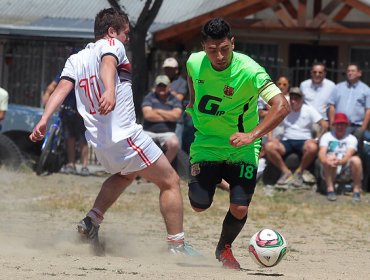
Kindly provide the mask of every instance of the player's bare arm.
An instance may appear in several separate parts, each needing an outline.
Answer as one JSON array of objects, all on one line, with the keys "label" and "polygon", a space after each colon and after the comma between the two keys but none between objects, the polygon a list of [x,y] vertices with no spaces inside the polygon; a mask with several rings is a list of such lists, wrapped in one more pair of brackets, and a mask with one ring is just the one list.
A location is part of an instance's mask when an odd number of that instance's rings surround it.
[{"label": "player's bare arm", "polygon": [[283,94],[279,94],[270,99],[268,103],[271,107],[267,114],[261,123],[254,129],[248,133],[244,133],[240,132],[234,133],[230,138],[230,144],[233,146],[238,147],[249,144],[253,142],[257,139],[260,138],[275,128],[285,117],[290,111],[290,107],[286,99]]},{"label": "player's bare arm", "polygon": [[195,93],[192,79],[189,75],[187,78],[189,91],[189,102],[187,106],[187,108],[193,108],[194,101],[195,97]]},{"label": "player's bare arm", "polygon": [[30,140],[34,142],[39,141],[43,139],[45,135],[47,123],[51,116],[60,106],[71,90],[73,89],[74,85],[71,81],[62,79],[58,84],[58,85],[53,93],[50,97],[46,105],[43,115],[40,120],[36,125],[29,137]]},{"label": "player's bare arm", "polygon": [[99,101],[99,110],[98,110],[101,115],[106,115],[110,112],[114,110],[116,102],[115,91],[115,79],[117,64],[116,58],[111,55],[107,55],[102,58],[102,61],[100,67],[100,71],[99,75],[104,85],[105,90],[101,97]]}]

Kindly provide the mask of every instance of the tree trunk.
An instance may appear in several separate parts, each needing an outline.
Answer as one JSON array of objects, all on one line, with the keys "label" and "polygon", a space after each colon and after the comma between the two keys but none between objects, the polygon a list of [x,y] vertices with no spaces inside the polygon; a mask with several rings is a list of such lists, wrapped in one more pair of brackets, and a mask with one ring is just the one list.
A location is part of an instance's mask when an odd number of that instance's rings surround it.
[{"label": "tree trunk", "polygon": [[[147,33],[157,14],[164,0],[146,0],[143,8],[139,16],[135,25],[130,24],[130,47],[132,54],[132,90],[133,90],[136,115],[139,122],[141,121],[142,117],[141,103],[148,90],[148,72],[147,57],[145,49],[146,45],[146,39]],[[109,4],[114,8],[121,10],[123,9],[119,4],[119,0],[108,0]]]},{"label": "tree trunk", "polygon": [[131,37],[130,45],[132,54],[132,85],[133,95],[136,113],[137,119],[139,123],[142,118],[142,114],[141,105],[143,98],[148,92],[148,69],[145,48],[145,38],[146,34],[143,35],[136,31]]}]

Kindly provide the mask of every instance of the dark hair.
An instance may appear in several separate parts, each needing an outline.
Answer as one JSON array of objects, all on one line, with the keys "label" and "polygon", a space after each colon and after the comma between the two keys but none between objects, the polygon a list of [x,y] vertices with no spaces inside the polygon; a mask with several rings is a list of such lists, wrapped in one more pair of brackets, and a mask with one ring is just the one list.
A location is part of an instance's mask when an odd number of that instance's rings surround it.
[{"label": "dark hair", "polygon": [[109,27],[112,27],[118,33],[120,32],[125,24],[129,24],[129,22],[128,15],[122,11],[119,10],[114,8],[107,8],[109,9],[104,9],[99,12],[95,17],[94,30],[95,39],[97,40],[102,38],[106,35],[107,35]]},{"label": "dark hair", "polygon": [[326,65],[324,63],[320,62],[314,62],[312,65],[311,69],[315,67],[316,66],[321,66],[325,69],[323,70],[326,71]]},{"label": "dark hair", "polygon": [[232,37],[231,32],[230,26],[226,21],[221,18],[216,18],[209,20],[202,28],[201,34],[202,36],[202,41],[205,41],[210,38],[213,39],[221,39],[226,37],[230,39]]},{"label": "dark hair", "polygon": [[357,67],[358,72],[359,71],[363,71],[362,70],[359,64],[359,63],[355,62],[352,62],[348,63],[348,64],[346,68],[347,70],[349,66],[353,66]]}]

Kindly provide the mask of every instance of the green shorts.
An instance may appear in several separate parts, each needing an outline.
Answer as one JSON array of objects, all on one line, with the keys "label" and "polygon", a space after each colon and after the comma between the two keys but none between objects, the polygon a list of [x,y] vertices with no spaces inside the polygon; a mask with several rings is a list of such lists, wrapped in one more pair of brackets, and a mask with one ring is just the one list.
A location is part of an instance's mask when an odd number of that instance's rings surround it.
[{"label": "green shorts", "polygon": [[240,163],[249,164],[257,167],[261,148],[261,139],[256,140],[253,144],[238,147],[234,147],[227,143],[223,145],[213,145],[196,140],[192,144],[190,148],[190,160],[191,164],[203,162],[219,162]]}]

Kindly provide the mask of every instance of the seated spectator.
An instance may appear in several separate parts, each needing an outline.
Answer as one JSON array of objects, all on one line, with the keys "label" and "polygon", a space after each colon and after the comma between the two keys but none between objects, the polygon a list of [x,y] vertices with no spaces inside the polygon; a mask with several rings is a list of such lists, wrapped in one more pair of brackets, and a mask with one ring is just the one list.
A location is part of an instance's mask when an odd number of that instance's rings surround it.
[{"label": "seated spectator", "polygon": [[319,159],[323,167],[323,174],[327,187],[327,199],[330,201],[336,201],[336,193],[334,189],[334,185],[335,181],[343,181],[348,182],[351,178],[353,181],[353,202],[360,202],[361,181],[363,172],[361,159],[356,154],[358,142],[355,136],[354,136],[345,132],[349,124],[349,119],[344,113],[336,113],[333,121],[334,131],[325,133],[320,140]]},{"label": "seated spectator", "polygon": [[182,103],[173,95],[169,92],[170,79],[165,75],[160,75],[156,77],[154,91],[147,94],[144,98],[142,105],[143,117],[144,119],[143,124],[143,128],[149,136],[153,138],[154,141],[160,144],[160,146],[165,148],[165,154],[169,161],[172,162],[176,156],[179,146],[179,140],[175,133],[176,125],[177,122],[181,116],[182,112]]},{"label": "seated spectator", "polygon": [[0,132],[1,130],[1,121],[5,118],[6,112],[8,109],[8,92],[4,89],[0,87]]},{"label": "seated spectator", "polygon": [[311,78],[304,81],[300,85],[300,89],[303,94],[305,103],[315,108],[321,115],[324,120],[328,121],[328,100],[331,94],[335,87],[335,83],[332,81],[326,78],[326,66],[322,63],[313,63],[311,70]]},{"label": "seated spectator", "polygon": [[166,59],[165,59],[162,66],[165,75],[169,78],[171,82],[170,87],[169,89],[171,93],[181,101],[184,101],[188,91],[188,87],[187,82],[180,74],[179,68],[179,64],[175,58],[170,57]]},{"label": "seated spectator", "polygon": [[[272,141],[265,144],[266,158],[279,169],[283,173],[276,184],[281,185],[286,185],[291,183],[296,187],[300,187],[303,183],[303,179],[302,175],[304,170],[312,163],[318,152],[318,148],[317,139],[312,139],[312,124],[317,123],[320,125],[321,129],[319,136],[323,134],[327,128],[326,122],[324,121],[322,117],[315,109],[308,105],[303,103],[303,94],[297,86],[290,89],[290,101],[291,111],[283,121],[284,132],[280,141]],[[297,153],[302,157],[299,165],[294,174],[289,169],[283,159],[283,157],[292,153]]]}]

